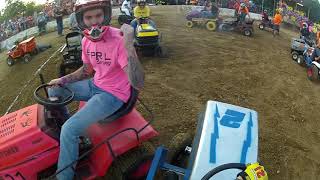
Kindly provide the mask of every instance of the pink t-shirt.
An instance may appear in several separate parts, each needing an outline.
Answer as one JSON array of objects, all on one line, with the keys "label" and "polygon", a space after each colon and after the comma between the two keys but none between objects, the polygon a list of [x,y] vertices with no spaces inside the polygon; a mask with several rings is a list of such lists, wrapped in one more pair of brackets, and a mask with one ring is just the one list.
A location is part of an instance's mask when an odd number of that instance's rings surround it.
[{"label": "pink t-shirt", "polygon": [[97,42],[91,42],[88,38],[84,37],[82,40],[82,59],[84,63],[92,65],[95,72],[93,80],[94,84],[98,87],[112,94],[124,102],[127,102],[130,96],[130,84],[126,73],[123,68],[128,64],[127,58],[127,54],[123,37],[120,34],[120,30],[115,28],[109,27],[106,32],[103,36],[101,40]]}]

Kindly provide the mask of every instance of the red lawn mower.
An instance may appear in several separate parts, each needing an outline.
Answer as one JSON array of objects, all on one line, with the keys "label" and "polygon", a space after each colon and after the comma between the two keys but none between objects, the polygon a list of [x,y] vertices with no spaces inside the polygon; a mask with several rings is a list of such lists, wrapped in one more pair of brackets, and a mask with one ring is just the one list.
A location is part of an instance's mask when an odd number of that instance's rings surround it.
[{"label": "red lawn mower", "polygon": [[[0,118],[0,180],[32,180],[52,178],[56,171],[56,165],[59,153],[59,138],[61,127],[66,120],[62,118],[59,108],[68,104],[73,100],[74,93],[67,89],[69,96],[65,99],[57,101],[52,101],[45,96],[44,93],[48,85],[40,85],[34,92],[34,98],[38,104],[32,105],[6,115]],[[89,139],[80,144],[80,155],[77,161],[76,178],[86,180],[93,179],[104,176],[108,170],[112,171],[115,177],[109,179],[139,179],[145,177],[151,164],[153,156],[149,156],[155,152],[148,153],[146,149],[140,150],[147,142],[140,144],[158,135],[158,134],[142,116],[134,107],[138,98],[138,92],[132,88],[130,100],[125,104],[116,112],[107,118],[117,120],[107,124],[98,123],[88,127],[86,139]],[[121,170],[114,168],[121,159],[129,160],[131,156],[130,162],[120,163]],[[141,104],[152,114],[146,106],[140,101]],[[85,104],[81,101],[79,109]],[[112,173],[108,173],[106,177],[110,177]],[[113,162],[113,167],[109,169]],[[129,152],[136,153],[131,155]]]}]

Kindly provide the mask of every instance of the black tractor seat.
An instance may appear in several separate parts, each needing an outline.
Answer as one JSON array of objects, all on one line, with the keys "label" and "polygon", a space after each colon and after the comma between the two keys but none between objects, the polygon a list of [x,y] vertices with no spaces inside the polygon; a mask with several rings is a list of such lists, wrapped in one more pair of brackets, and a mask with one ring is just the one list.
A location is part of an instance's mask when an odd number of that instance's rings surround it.
[{"label": "black tractor seat", "polygon": [[122,107],[115,112],[104,120],[98,123],[105,124],[103,123],[113,121],[123,116],[128,114],[132,111],[135,106],[136,100],[137,102],[139,92],[135,88],[131,87],[131,94],[129,99],[126,103],[122,105]]}]

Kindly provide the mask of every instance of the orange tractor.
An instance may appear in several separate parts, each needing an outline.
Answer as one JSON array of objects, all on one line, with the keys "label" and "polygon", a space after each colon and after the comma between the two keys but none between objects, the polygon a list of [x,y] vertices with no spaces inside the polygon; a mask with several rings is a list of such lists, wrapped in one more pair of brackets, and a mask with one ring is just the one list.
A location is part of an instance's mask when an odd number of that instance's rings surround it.
[{"label": "orange tractor", "polygon": [[17,60],[23,60],[23,62],[28,63],[31,59],[31,55],[37,54],[38,52],[37,46],[36,44],[35,37],[31,37],[21,42],[17,45],[15,45],[11,48],[7,54],[8,54],[7,62],[8,66],[12,66]]}]

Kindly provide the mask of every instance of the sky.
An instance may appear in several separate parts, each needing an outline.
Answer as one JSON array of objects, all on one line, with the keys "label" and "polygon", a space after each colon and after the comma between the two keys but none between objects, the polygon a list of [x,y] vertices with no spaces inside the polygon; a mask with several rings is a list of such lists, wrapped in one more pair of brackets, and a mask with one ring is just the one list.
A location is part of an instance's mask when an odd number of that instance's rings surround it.
[{"label": "sky", "polygon": [[[43,4],[47,1],[45,0],[21,0],[24,2],[32,2],[33,1],[37,4]],[[5,6],[5,0],[0,0],[0,10],[2,10]]]}]

